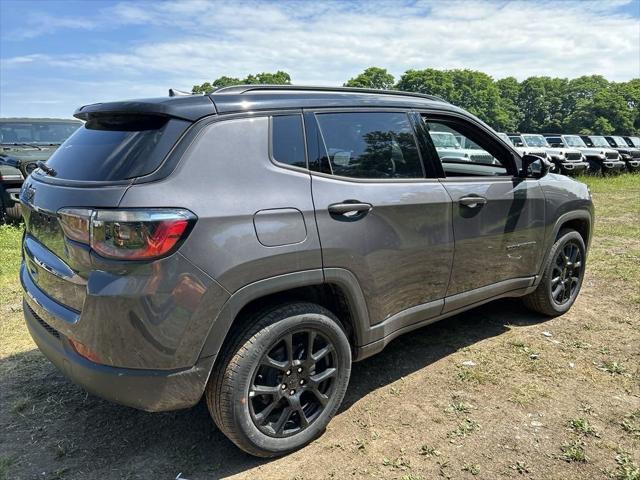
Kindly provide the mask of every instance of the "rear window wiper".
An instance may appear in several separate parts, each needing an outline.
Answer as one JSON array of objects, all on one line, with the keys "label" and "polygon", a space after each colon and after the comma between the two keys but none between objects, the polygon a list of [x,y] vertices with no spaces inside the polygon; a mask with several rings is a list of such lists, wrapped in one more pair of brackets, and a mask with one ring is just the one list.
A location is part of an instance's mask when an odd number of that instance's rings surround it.
[{"label": "rear window wiper", "polygon": [[48,175],[51,176],[56,176],[57,172],[52,168],[46,165],[46,163],[42,161],[37,161],[37,166]]}]

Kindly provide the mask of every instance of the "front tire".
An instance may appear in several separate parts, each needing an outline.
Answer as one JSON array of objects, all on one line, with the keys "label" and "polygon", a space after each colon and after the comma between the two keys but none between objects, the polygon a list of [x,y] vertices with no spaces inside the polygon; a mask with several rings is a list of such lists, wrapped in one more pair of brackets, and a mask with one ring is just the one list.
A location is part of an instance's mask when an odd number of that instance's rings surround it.
[{"label": "front tire", "polygon": [[529,309],[548,316],[558,316],[567,312],[575,301],[580,290],[584,276],[586,255],[586,250],[583,238],[577,231],[569,229],[562,229],[551,249],[541,281],[535,291],[523,298],[524,305]]},{"label": "front tire", "polygon": [[348,385],[351,367],[351,350],[346,334],[333,314],[321,306],[310,303],[295,303],[275,308],[259,315],[233,340],[224,348],[205,393],[210,414],[221,431],[240,448],[250,454],[261,457],[272,457],[285,454],[303,447],[321,434],[340,406]]}]

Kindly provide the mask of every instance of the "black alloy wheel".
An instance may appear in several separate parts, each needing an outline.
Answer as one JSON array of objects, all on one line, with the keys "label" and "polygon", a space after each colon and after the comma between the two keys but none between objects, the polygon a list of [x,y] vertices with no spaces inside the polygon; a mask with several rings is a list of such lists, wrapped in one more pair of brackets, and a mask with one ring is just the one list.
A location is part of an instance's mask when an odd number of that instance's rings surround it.
[{"label": "black alloy wheel", "polygon": [[550,284],[552,299],[559,305],[563,305],[570,301],[576,294],[580,286],[582,276],[581,271],[583,263],[581,248],[575,241],[568,241],[558,252],[555,259],[552,271],[552,279]]},{"label": "black alloy wheel", "polygon": [[297,434],[311,425],[321,414],[334,392],[335,379],[338,373],[334,347],[329,340],[317,331],[310,328],[287,334],[274,343],[273,347],[264,355],[254,374],[248,394],[248,401],[251,417],[256,427],[264,434],[280,438]]}]

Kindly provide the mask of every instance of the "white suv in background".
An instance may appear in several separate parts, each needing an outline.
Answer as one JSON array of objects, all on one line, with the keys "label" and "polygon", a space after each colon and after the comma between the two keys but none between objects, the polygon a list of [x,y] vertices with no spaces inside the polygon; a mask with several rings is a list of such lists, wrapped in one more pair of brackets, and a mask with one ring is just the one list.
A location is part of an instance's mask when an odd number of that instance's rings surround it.
[{"label": "white suv in background", "polygon": [[491,165],[495,163],[494,157],[479,147],[473,148],[467,148],[461,144],[457,136],[450,132],[442,131],[431,131],[430,134],[435,147],[441,159],[452,158],[464,160],[476,163]]},{"label": "white suv in background", "polygon": [[575,148],[565,147],[554,147],[550,146],[546,139],[540,134],[530,134],[525,133],[521,134],[510,134],[511,137],[517,135],[528,148],[543,148],[548,153],[549,159],[555,166],[557,172],[567,175],[572,174],[577,174],[586,172],[589,168],[589,164],[581,151]]}]

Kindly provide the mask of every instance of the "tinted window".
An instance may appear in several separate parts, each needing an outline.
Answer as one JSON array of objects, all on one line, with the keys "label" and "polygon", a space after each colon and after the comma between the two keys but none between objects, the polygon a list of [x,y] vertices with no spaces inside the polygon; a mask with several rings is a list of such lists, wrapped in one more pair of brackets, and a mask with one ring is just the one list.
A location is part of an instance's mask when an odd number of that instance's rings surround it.
[{"label": "tinted window", "polygon": [[274,159],[279,162],[284,164],[306,168],[305,147],[303,135],[302,119],[300,115],[284,115],[272,117],[272,154]]},{"label": "tinted window", "polygon": [[394,178],[420,178],[424,176],[412,128],[407,115],[403,113],[340,113],[318,114],[317,118],[326,150],[325,154],[333,174],[346,177],[379,179]]},{"label": "tinted window", "polygon": [[[425,120],[425,124],[437,152],[446,176],[486,176],[507,175],[507,169],[499,159],[504,153],[498,151],[484,133],[465,124],[459,124],[455,122],[438,122]],[[444,137],[460,139],[455,143],[441,141]]]},{"label": "tinted window", "polygon": [[553,147],[563,147],[564,145],[564,143],[560,137],[546,137],[548,143]]},{"label": "tinted window", "polygon": [[189,123],[178,120],[170,120],[164,117],[138,116],[127,116],[113,116],[90,119],[60,146],[46,163],[56,171],[56,178],[91,181],[113,181],[129,179],[148,174],[155,170],[160,164]]}]

